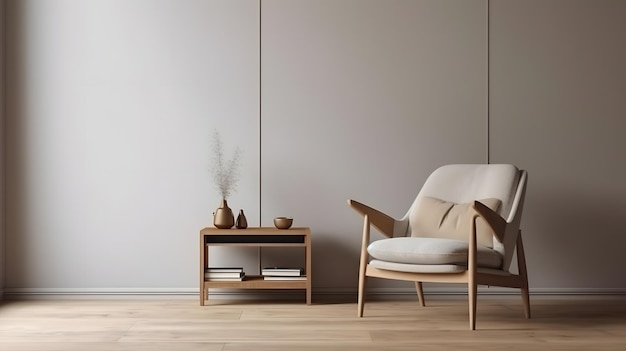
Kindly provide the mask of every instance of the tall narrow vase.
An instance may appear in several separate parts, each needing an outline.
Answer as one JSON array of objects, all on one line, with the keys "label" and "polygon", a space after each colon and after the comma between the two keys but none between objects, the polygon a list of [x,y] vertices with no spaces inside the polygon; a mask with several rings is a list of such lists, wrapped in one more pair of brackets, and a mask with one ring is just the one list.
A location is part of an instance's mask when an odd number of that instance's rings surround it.
[{"label": "tall narrow vase", "polygon": [[214,227],[221,229],[228,229],[234,226],[234,216],[231,209],[228,206],[226,199],[222,199],[221,205],[214,213]]}]

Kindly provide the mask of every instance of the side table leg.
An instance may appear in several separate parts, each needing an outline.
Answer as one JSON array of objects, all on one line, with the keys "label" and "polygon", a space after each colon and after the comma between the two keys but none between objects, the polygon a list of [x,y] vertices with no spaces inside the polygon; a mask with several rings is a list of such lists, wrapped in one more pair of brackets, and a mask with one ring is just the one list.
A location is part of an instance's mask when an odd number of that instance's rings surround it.
[{"label": "side table leg", "polygon": [[204,279],[204,274],[205,270],[208,266],[208,248],[205,242],[205,236],[201,234],[200,237],[200,246],[199,244],[200,250],[199,260],[200,265],[199,274],[199,292],[200,306],[205,306],[205,301],[208,297],[208,289],[205,288]]},{"label": "side table leg", "polygon": [[312,256],[311,243],[311,239],[310,230],[307,230],[306,240],[305,255],[305,261],[307,278],[306,297],[306,301],[307,305],[311,305],[312,301],[312,267],[311,260]]}]

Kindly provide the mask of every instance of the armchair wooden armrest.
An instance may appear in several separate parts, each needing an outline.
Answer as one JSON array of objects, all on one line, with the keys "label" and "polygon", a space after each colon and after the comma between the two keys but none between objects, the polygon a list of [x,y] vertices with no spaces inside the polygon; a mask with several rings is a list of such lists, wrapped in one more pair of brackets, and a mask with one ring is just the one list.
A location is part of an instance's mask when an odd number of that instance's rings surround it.
[{"label": "armchair wooden armrest", "polygon": [[493,230],[497,238],[501,242],[503,242],[506,229],[507,223],[500,215],[485,205],[478,201],[474,201],[473,207],[477,212],[488,224]]},{"label": "armchair wooden armrest", "polygon": [[351,199],[349,199],[348,203],[354,210],[358,212],[364,216],[368,216],[370,223],[380,231],[384,235],[388,237],[393,237],[394,226],[396,222],[394,218],[388,215],[373,208]]}]

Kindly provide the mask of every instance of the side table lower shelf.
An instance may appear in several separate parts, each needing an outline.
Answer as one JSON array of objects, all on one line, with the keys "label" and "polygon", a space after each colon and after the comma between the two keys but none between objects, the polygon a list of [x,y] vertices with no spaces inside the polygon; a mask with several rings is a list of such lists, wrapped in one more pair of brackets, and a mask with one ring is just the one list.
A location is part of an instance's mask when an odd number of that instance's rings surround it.
[{"label": "side table lower shelf", "polygon": [[249,289],[307,289],[307,280],[266,280],[261,276],[246,276],[243,281],[217,281],[205,280],[204,284],[206,288],[226,288]]},{"label": "side table lower shelf", "polygon": [[[209,289],[300,289],[305,291],[307,304],[311,305],[311,246],[310,231],[308,227],[301,228],[279,229],[267,227],[259,228],[231,229],[204,228],[200,232],[200,303],[202,307],[209,298]],[[266,280],[263,276],[255,275],[246,275],[243,281],[208,280],[204,278],[204,272],[208,265],[209,250],[210,246],[233,247],[288,247],[304,249],[304,279],[300,280]]]}]

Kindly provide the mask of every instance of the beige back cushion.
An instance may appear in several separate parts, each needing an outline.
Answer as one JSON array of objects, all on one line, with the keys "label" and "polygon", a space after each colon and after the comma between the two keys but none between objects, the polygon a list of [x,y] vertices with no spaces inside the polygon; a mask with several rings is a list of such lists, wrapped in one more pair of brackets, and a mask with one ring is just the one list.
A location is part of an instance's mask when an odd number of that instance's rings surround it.
[{"label": "beige back cushion", "polygon": [[[458,204],[430,197],[422,197],[417,205],[410,214],[409,218],[412,237],[447,238],[468,241],[470,232],[472,216],[476,211],[472,208],[473,203]],[[493,248],[494,233],[490,226],[481,218],[477,218],[477,244],[486,247]],[[502,203],[499,199],[491,198],[477,200],[496,212]]]}]

